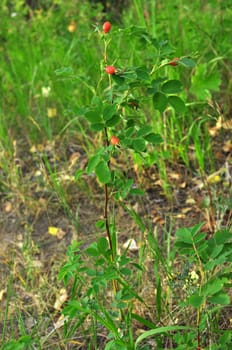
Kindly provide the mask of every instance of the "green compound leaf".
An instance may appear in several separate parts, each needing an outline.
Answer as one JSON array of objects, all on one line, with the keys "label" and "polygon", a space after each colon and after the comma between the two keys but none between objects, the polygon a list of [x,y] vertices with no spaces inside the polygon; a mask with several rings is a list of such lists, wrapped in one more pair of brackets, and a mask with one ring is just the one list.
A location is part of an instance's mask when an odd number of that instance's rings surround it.
[{"label": "green compound leaf", "polygon": [[202,290],[202,294],[206,296],[211,295],[211,296],[216,294],[222,290],[224,286],[224,285],[227,281],[228,280],[224,278],[220,279],[219,278],[212,280],[208,282],[208,283],[203,286]]},{"label": "green compound leaf", "polygon": [[89,111],[85,113],[85,117],[91,124],[95,124],[103,122],[102,121],[102,117],[98,110],[93,110]]},{"label": "green compound leaf", "polygon": [[209,302],[215,304],[225,305],[229,305],[230,303],[230,298],[226,293],[222,292],[218,293],[209,298],[208,299]]},{"label": "green compound leaf", "polygon": [[166,108],[168,104],[168,100],[165,94],[161,92],[156,92],[153,96],[153,103],[154,109],[159,110],[161,114],[162,113],[162,111],[163,113]]},{"label": "green compound leaf", "polygon": [[104,237],[100,237],[97,243],[97,245],[98,251],[102,254],[103,254],[109,249],[109,245],[108,240]]},{"label": "green compound leaf", "polygon": [[137,79],[139,80],[146,81],[150,79],[149,71],[148,70],[145,66],[141,66],[141,67],[136,68]]},{"label": "green compound leaf", "polygon": [[132,145],[135,151],[140,152],[141,152],[145,151],[146,147],[146,143],[144,139],[142,138],[137,138],[133,140]]},{"label": "green compound leaf", "polygon": [[191,295],[187,301],[187,303],[191,305],[196,308],[200,307],[203,303],[205,299],[204,297],[197,294],[192,294],[194,295]]},{"label": "green compound leaf", "polygon": [[115,74],[113,75],[112,76],[112,80],[118,85],[122,86],[124,84],[125,80],[125,78],[116,74]]},{"label": "green compound leaf", "polygon": [[121,119],[119,115],[114,115],[111,119],[107,120],[105,124],[107,128],[108,127],[112,127],[117,125],[121,120]]},{"label": "green compound leaf", "polygon": [[95,169],[95,172],[97,177],[100,182],[100,183],[105,184],[110,182],[111,180],[111,173],[109,168],[107,162],[102,160],[102,161],[99,162]]},{"label": "green compound leaf", "polygon": [[92,123],[91,125],[91,129],[95,131],[102,131],[104,129],[105,125],[102,123]]},{"label": "green compound leaf", "polygon": [[110,105],[106,105],[103,111],[103,119],[106,121],[112,118],[113,116],[116,112],[117,108],[116,104],[112,104]]},{"label": "green compound leaf", "polygon": [[160,134],[152,133],[150,133],[144,137],[146,141],[147,141],[155,145],[158,144],[162,143],[163,141],[163,140]]},{"label": "green compound leaf", "polygon": [[149,125],[145,125],[143,126],[139,129],[137,133],[137,137],[142,137],[150,133],[151,133],[152,129],[153,128]]},{"label": "green compound leaf", "polygon": [[179,64],[187,68],[193,68],[197,65],[196,64],[192,59],[185,57],[183,58],[182,58],[178,61],[178,65]]},{"label": "green compound leaf", "polygon": [[101,155],[99,154],[97,154],[93,156],[89,161],[87,167],[87,173],[88,175],[93,172],[98,163],[99,163]]},{"label": "green compound leaf", "polygon": [[176,235],[176,242],[180,242],[192,245],[193,241],[193,237],[190,229],[186,228],[179,228],[178,230],[177,228]]},{"label": "green compound leaf", "polygon": [[96,257],[100,255],[100,253],[98,249],[97,244],[95,241],[94,243],[93,243],[85,249],[86,254],[90,256]]},{"label": "green compound leaf", "polygon": [[223,244],[229,241],[232,241],[232,232],[228,230],[224,229],[221,230],[216,232],[214,236],[215,241],[217,245]]},{"label": "green compound leaf", "polygon": [[185,112],[186,107],[184,102],[180,97],[176,96],[169,96],[168,99],[169,104],[174,108],[177,113],[181,113]]},{"label": "green compound leaf", "polygon": [[182,86],[183,86],[181,82],[182,81],[177,80],[173,79],[175,80],[170,80],[164,83],[161,88],[162,91],[167,94],[177,93],[181,91],[182,90]]}]

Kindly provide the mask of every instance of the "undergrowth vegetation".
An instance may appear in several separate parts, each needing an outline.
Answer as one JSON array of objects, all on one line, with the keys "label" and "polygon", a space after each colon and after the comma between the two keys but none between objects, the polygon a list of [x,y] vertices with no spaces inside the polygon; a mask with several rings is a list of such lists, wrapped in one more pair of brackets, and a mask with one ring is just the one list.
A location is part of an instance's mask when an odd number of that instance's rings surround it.
[{"label": "undergrowth vegetation", "polygon": [[0,310],[1,350],[38,349],[68,349],[145,350],[160,349],[229,350],[231,345],[231,279],[232,275],[231,220],[231,150],[231,69],[230,20],[232,13],[229,3],[215,0],[205,3],[197,0],[188,5],[180,1],[151,1],[135,0],[120,2],[112,12],[108,3],[106,14],[101,4],[89,1],[38,1],[34,8],[19,0],[3,0],[0,5],[1,17],[0,42],[1,105],[0,142],[1,235],[3,243],[1,251]]}]

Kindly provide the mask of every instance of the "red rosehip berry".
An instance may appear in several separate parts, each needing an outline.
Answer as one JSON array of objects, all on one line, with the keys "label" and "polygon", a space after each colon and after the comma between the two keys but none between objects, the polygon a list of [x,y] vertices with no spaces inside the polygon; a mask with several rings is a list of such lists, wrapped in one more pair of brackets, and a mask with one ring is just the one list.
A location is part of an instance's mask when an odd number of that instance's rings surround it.
[{"label": "red rosehip berry", "polygon": [[112,75],[116,73],[116,70],[114,66],[107,66],[105,69],[106,73]]},{"label": "red rosehip berry", "polygon": [[168,63],[169,65],[173,66],[177,66],[178,65],[178,61],[181,59],[177,57],[176,58],[172,58],[174,59]]},{"label": "red rosehip berry", "polygon": [[111,29],[111,23],[108,21],[104,23],[103,26],[103,31],[104,33],[108,33]]},{"label": "red rosehip berry", "polygon": [[118,145],[120,141],[118,137],[116,136],[112,136],[110,140],[111,144],[115,146],[116,145]]}]

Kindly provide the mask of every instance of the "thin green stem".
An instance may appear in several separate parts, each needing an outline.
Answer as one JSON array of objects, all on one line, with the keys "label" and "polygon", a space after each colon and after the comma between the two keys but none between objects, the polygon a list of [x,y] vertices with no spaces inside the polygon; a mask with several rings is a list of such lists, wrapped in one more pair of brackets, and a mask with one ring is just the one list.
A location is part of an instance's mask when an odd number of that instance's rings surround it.
[{"label": "thin green stem", "polygon": [[[104,216],[106,231],[107,236],[109,241],[109,245],[112,253],[112,260],[113,258],[113,246],[110,232],[109,219],[108,213],[109,201],[109,195],[108,186],[106,183],[104,186]],[[109,145],[109,141],[108,137],[107,128],[104,128],[105,138],[106,147],[110,146]],[[110,167],[110,159],[108,162],[108,166]]]}]

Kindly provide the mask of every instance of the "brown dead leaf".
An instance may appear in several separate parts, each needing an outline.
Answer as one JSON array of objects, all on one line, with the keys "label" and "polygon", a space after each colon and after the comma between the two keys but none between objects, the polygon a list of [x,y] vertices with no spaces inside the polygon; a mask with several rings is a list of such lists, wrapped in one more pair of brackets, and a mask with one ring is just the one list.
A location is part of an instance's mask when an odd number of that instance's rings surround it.
[{"label": "brown dead leaf", "polygon": [[123,244],[123,248],[133,252],[138,251],[138,249],[139,249],[137,244],[135,240],[132,238],[130,239],[129,239]]},{"label": "brown dead leaf", "polygon": [[152,222],[160,225],[164,225],[165,224],[165,220],[161,217],[159,216],[155,216],[152,221],[154,221]]},{"label": "brown dead leaf", "polygon": [[181,213],[178,214],[174,216],[176,217],[174,218],[178,219],[182,219],[186,218],[186,215]]},{"label": "brown dead leaf", "polygon": [[179,180],[180,179],[180,175],[181,174],[172,172],[169,174],[170,178],[171,178],[175,180]]},{"label": "brown dead leaf", "polygon": [[228,119],[230,120],[224,120],[222,124],[222,126],[223,128],[228,130],[232,130],[232,119]]},{"label": "brown dead leaf", "polygon": [[189,212],[193,210],[192,207],[184,207],[186,208],[182,208],[181,211],[183,214],[187,214]]},{"label": "brown dead leaf", "polygon": [[32,260],[32,266],[35,268],[41,269],[43,266],[43,264],[40,260],[36,259],[34,260]]},{"label": "brown dead leaf", "polygon": [[192,205],[196,204],[196,202],[194,198],[190,197],[188,197],[185,202],[186,204],[191,205],[192,203]]},{"label": "brown dead leaf", "polygon": [[7,214],[8,213],[12,211],[12,203],[10,202],[6,202],[4,205],[4,210]]},{"label": "brown dead leaf", "polygon": [[55,310],[60,310],[63,304],[64,304],[68,297],[67,290],[65,288],[61,288],[63,289],[60,289],[59,293],[56,298],[56,300],[53,307],[54,307]]},{"label": "brown dead leaf", "polygon": [[80,152],[76,152],[72,154],[69,159],[70,164],[70,168],[74,167],[80,158],[81,155]]},{"label": "brown dead leaf", "polygon": [[219,116],[219,117],[215,126],[212,127],[208,130],[210,135],[213,137],[215,137],[218,133],[218,132],[222,127],[222,116]]},{"label": "brown dead leaf", "polygon": [[0,303],[2,301],[7,291],[6,287],[5,289],[0,290]]},{"label": "brown dead leaf", "polygon": [[232,151],[232,141],[231,140],[227,140],[224,144],[222,148],[225,153],[230,153],[228,152]]},{"label": "brown dead leaf", "polygon": [[30,153],[36,153],[37,151],[37,149],[35,145],[34,145],[30,148],[29,152],[30,150]]},{"label": "brown dead leaf", "polygon": [[66,232],[60,228],[59,229],[57,233],[57,238],[60,240],[64,238],[64,236],[68,233]]}]

